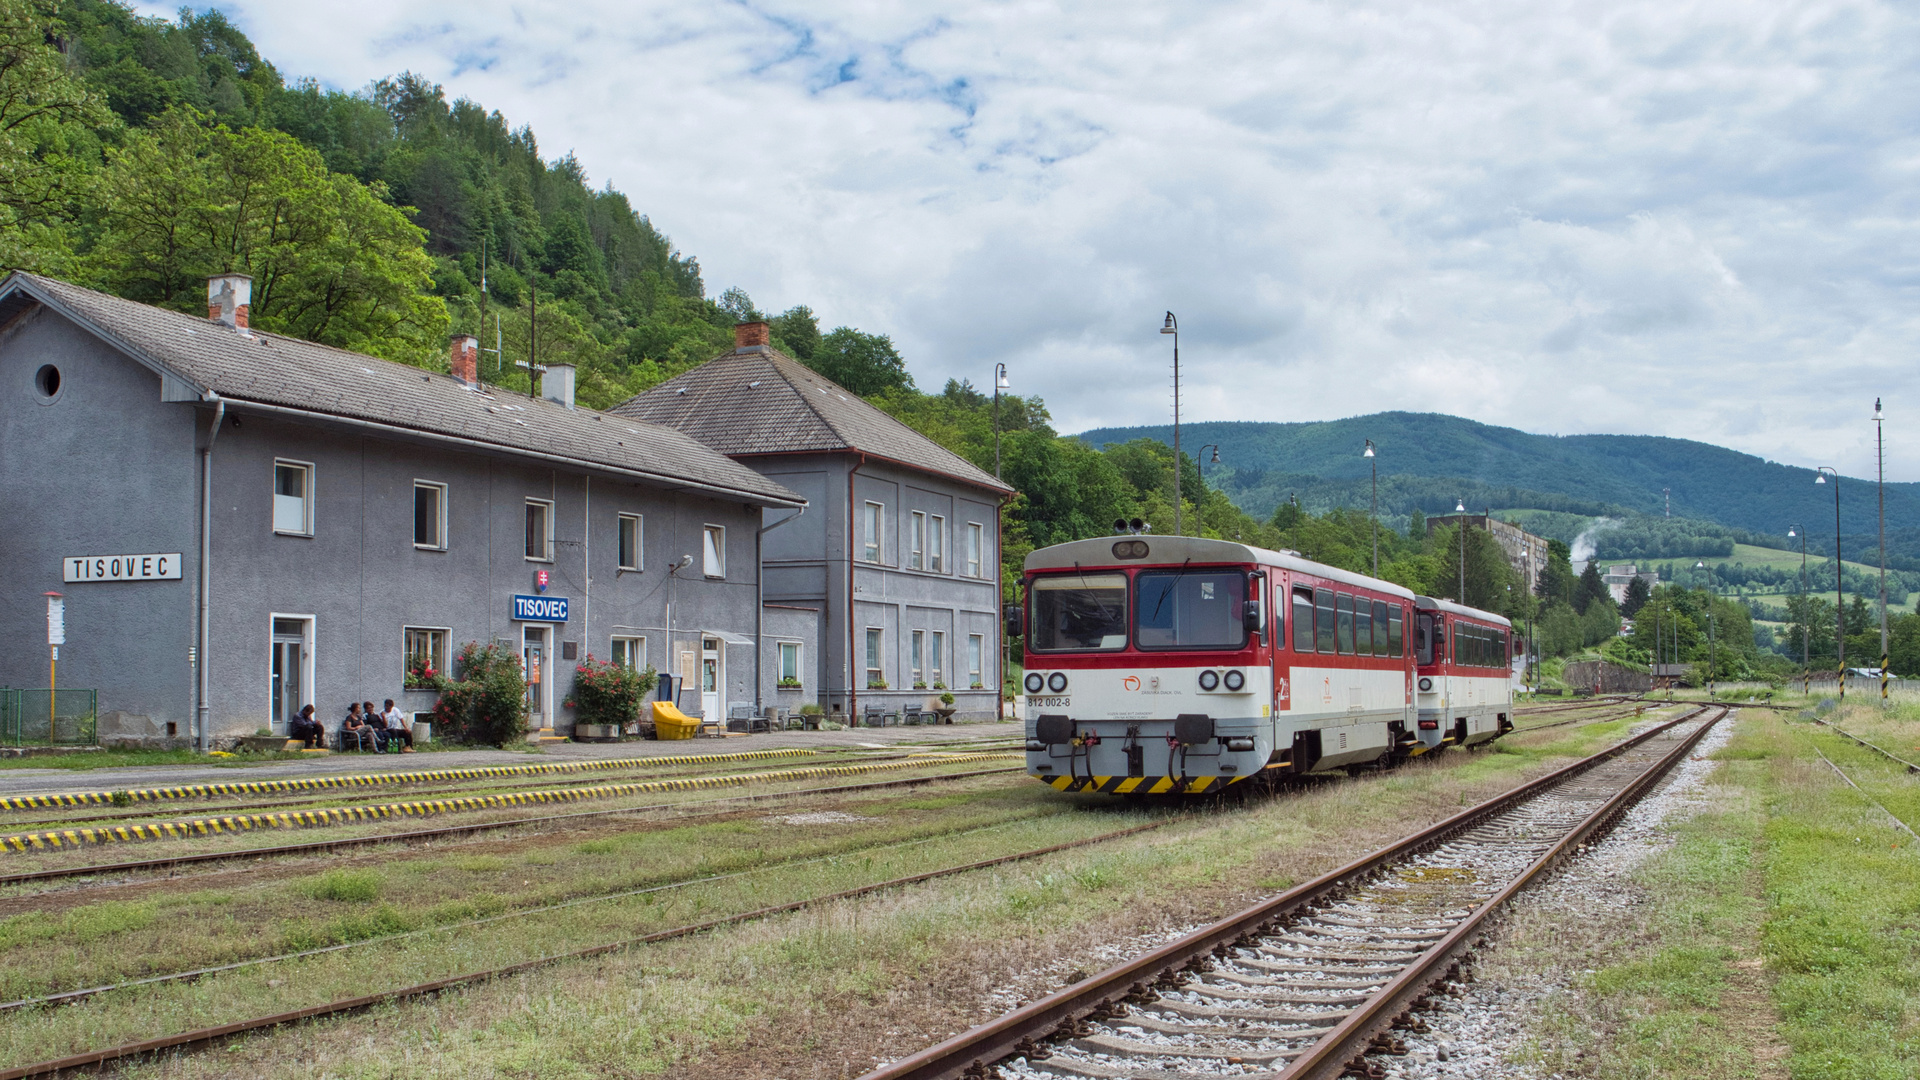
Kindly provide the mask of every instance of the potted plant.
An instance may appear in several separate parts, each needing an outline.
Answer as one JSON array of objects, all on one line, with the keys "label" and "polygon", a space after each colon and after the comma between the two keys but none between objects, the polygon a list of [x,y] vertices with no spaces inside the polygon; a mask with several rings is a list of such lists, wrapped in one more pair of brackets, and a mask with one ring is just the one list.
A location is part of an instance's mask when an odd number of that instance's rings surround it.
[{"label": "potted plant", "polygon": [[585,660],[576,666],[574,688],[566,704],[574,710],[576,719],[575,739],[613,742],[619,738],[625,727],[638,722],[645,697],[657,683],[657,673],[650,667],[643,672],[623,665],[599,661],[590,653]]},{"label": "potted plant", "polygon": [[872,679],[868,681],[866,688],[869,690],[879,690],[883,691],[888,689],[888,683],[883,679]]},{"label": "potted plant", "polygon": [[403,683],[404,689],[415,690],[442,691],[445,687],[445,678],[427,659],[419,657],[410,657],[407,663]]},{"label": "potted plant", "polygon": [[951,718],[956,710],[955,698],[951,692],[943,692],[939,695],[938,704],[932,709],[940,718],[941,722],[951,724]]},{"label": "potted plant", "polygon": [[789,690],[797,690],[802,688],[802,682],[797,678],[781,678],[776,685],[778,689]]}]

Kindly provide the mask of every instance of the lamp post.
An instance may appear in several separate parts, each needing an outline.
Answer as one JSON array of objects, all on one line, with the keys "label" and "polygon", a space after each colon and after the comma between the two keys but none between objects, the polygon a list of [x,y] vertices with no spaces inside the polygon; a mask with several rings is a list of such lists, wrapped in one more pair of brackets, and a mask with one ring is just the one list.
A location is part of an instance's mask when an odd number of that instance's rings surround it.
[{"label": "lamp post", "polygon": [[1458,516],[1460,541],[1459,548],[1459,563],[1458,602],[1464,605],[1466,601],[1464,587],[1464,559],[1466,544],[1465,538],[1467,525],[1465,516],[1466,512],[1463,500],[1457,500],[1456,512]]},{"label": "lamp post", "polygon": [[1375,452],[1375,444],[1368,438],[1365,442],[1364,457],[1369,461],[1372,479],[1372,496],[1371,505],[1372,527],[1372,574],[1377,578],[1379,574],[1378,555],[1377,483],[1377,460]]},{"label": "lamp post", "polygon": [[995,368],[994,383],[993,416],[995,454],[995,477],[998,481],[1001,477],[1001,441],[1000,418],[1000,399],[1002,391],[1009,387],[1006,364],[998,363]]},{"label": "lamp post", "polygon": [[1182,509],[1181,484],[1182,461],[1180,450],[1180,388],[1177,317],[1168,310],[1159,333],[1173,335],[1174,435],[1173,439],[1174,459],[1174,487],[1175,535],[1183,535],[1181,524]]},{"label": "lamp post", "polygon": [[1832,474],[1835,506],[1835,548],[1836,610],[1836,659],[1839,682],[1839,698],[1844,702],[1846,683],[1846,670],[1844,658],[1845,617],[1842,581],[1842,558],[1840,528],[1840,494],[1837,469],[1823,466],[1817,469],[1816,484],[1827,484],[1827,474]]},{"label": "lamp post", "polygon": [[1202,444],[1196,456],[1196,471],[1200,481],[1200,489],[1196,494],[1196,536],[1203,536],[1202,514],[1206,489],[1204,483],[1204,464],[1209,463],[1208,452],[1211,451],[1210,463],[1219,463],[1218,444]]},{"label": "lamp post", "polygon": [[1885,517],[1884,508],[1884,462],[1883,419],[1881,400],[1876,397],[1873,418],[1876,425],[1876,449],[1878,476],[1878,523],[1880,558],[1879,586],[1880,640],[1881,645],[1880,676],[1883,702],[1888,696],[1889,640],[1886,577]]},{"label": "lamp post", "polygon": [[1709,580],[1707,607],[1709,627],[1709,677],[1708,688],[1710,701],[1714,700],[1717,669],[1717,662],[1715,636],[1715,623],[1713,605],[1715,583],[1712,568],[1702,561],[1696,561],[1696,569],[1705,569]]},{"label": "lamp post", "polygon": [[1790,525],[1787,535],[1789,539],[1797,537],[1802,541],[1803,560],[1800,576],[1800,593],[1803,604],[1803,608],[1800,619],[1803,631],[1803,693],[1810,693],[1810,629],[1808,621],[1807,594],[1807,548],[1806,531],[1802,525]]}]

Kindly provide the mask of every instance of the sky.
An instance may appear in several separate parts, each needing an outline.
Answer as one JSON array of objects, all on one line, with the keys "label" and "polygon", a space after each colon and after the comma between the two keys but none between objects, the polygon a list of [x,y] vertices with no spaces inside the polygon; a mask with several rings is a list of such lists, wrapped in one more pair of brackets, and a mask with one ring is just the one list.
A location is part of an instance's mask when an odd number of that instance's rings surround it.
[{"label": "sky", "polygon": [[1060,431],[1171,419],[1171,338],[1157,333],[1169,309],[1179,318],[1183,420],[1308,421],[1390,410],[1439,411],[1534,432],[1651,434],[1700,439],[1792,464],[1874,474],[1873,399],[1887,402],[1887,478],[1920,481],[1919,290],[1920,16],[1912,6],[1859,2],[1384,3],[1193,0],[1183,3],[824,0],[818,3],[338,0],[325,4],[252,1],[220,5],[285,75],[348,90],[408,69],[532,127],[550,158],[573,151],[596,184],[610,182],[703,267],[710,294],[737,285],[768,312],[807,303],[824,322],[891,335],[924,390],[961,377],[985,388],[1002,362],[1017,393],[1043,395]]}]

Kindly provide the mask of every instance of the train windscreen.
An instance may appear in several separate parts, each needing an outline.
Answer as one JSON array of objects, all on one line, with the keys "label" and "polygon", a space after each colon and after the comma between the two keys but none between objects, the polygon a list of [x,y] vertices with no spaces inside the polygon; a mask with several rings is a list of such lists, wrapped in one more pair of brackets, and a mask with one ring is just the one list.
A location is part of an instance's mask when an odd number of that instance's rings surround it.
[{"label": "train windscreen", "polygon": [[1037,651],[1122,650],[1127,644],[1127,579],[1122,573],[1052,575],[1035,578],[1030,587],[1032,615],[1027,637],[1027,648]]},{"label": "train windscreen", "polygon": [[1241,611],[1247,598],[1247,576],[1241,571],[1172,571],[1139,573],[1137,580],[1136,644],[1144,649],[1237,649],[1246,646],[1247,632]]}]

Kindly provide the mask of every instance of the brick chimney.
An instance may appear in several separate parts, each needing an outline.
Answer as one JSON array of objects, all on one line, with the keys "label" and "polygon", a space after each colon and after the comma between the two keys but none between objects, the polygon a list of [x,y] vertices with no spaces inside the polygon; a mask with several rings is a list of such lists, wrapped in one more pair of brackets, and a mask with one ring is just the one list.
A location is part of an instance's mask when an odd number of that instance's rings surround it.
[{"label": "brick chimney", "polygon": [[475,336],[462,334],[453,336],[450,351],[450,369],[453,376],[465,385],[470,387],[478,385],[478,341]]},{"label": "brick chimney", "polygon": [[768,347],[770,340],[769,324],[765,320],[737,323],[735,329],[736,351],[742,351],[754,347]]},{"label": "brick chimney", "polygon": [[250,298],[252,278],[246,274],[231,273],[208,276],[208,319],[242,331],[248,328]]}]

